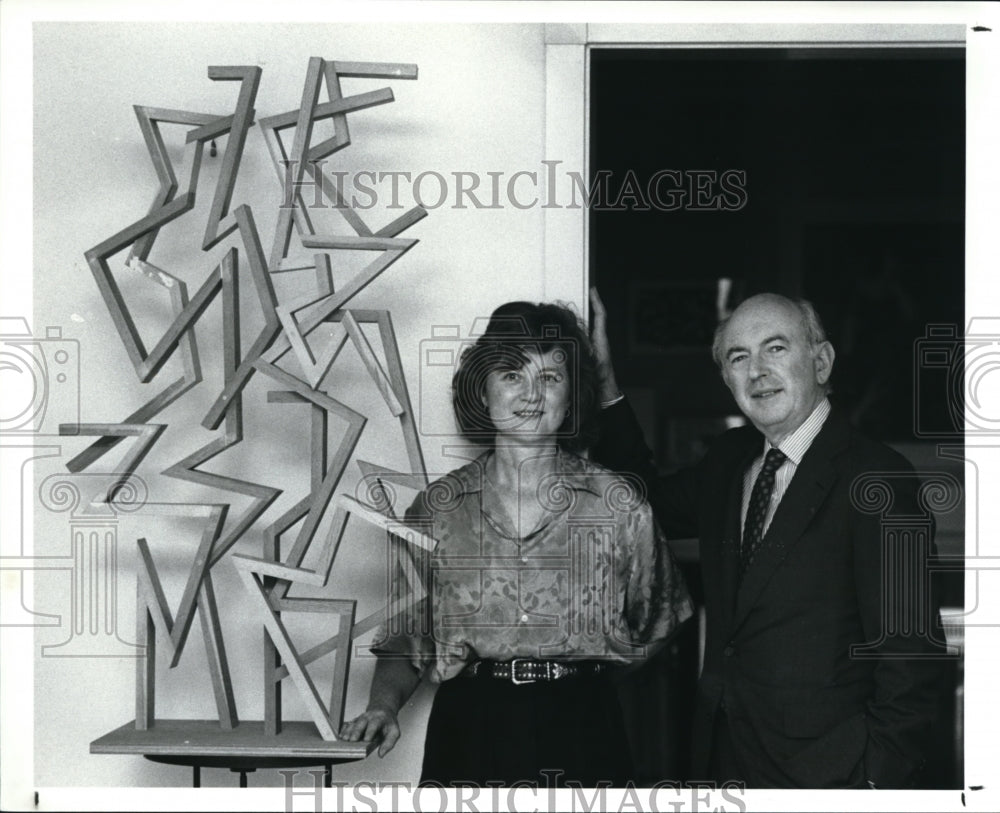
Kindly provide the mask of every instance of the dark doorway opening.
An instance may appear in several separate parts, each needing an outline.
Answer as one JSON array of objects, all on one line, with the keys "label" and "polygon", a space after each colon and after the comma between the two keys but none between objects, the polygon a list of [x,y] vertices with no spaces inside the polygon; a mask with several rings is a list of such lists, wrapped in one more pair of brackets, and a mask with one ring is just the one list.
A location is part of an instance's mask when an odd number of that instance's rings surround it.
[{"label": "dark doorway opening", "polygon": [[[753,293],[773,291],[813,301],[837,351],[832,400],[847,409],[858,428],[906,453],[919,471],[945,468],[963,482],[962,464],[937,457],[936,444],[946,439],[961,444],[961,393],[947,381],[961,380],[961,356],[921,353],[929,341],[958,346],[964,329],[965,55],[961,48],[645,48],[594,48],[590,55],[590,276],[605,301],[618,381],[628,395],[664,474],[699,459],[709,441],[740,416],[710,357],[710,340],[719,315]],[[697,641],[682,640],[639,675],[624,703],[656,708],[668,729],[637,744],[646,778],[686,777],[691,701],[697,669]],[[953,708],[942,719],[940,763],[927,779],[932,788],[962,786],[960,717]],[[938,552],[961,556],[965,547],[960,509],[938,522]],[[959,572],[937,582],[944,606],[963,607],[963,580]],[[699,581],[696,545],[684,565],[693,584]],[[955,686],[961,685],[961,664],[955,664]]]}]

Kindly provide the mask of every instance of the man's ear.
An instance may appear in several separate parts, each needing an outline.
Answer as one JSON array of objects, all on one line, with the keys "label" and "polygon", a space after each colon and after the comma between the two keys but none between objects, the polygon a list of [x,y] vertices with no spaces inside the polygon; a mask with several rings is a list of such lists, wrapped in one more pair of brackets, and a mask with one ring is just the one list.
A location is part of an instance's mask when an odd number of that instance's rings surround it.
[{"label": "man's ear", "polygon": [[821,385],[825,385],[828,381],[832,372],[835,356],[835,352],[832,345],[827,340],[818,345],[814,353],[814,368],[817,382]]}]

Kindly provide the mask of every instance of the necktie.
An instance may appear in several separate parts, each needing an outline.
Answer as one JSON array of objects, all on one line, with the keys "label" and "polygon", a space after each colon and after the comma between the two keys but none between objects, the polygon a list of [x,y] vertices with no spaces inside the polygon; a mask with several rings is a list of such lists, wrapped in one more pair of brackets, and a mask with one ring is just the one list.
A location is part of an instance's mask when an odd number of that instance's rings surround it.
[{"label": "necktie", "polygon": [[786,455],[777,448],[772,448],[767,453],[761,470],[752,488],[743,533],[740,551],[740,578],[744,575],[758,551],[764,532],[765,520],[774,485],[776,472],[786,460]]}]

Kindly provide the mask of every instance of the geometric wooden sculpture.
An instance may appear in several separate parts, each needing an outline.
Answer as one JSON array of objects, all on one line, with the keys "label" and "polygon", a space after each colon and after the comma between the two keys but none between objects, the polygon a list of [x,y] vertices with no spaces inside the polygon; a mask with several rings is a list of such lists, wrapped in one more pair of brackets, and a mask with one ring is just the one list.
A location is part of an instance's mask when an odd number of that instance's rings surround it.
[{"label": "geometric wooden sculpture", "polygon": [[[265,688],[272,700],[266,707],[265,725],[269,732],[277,733],[281,727],[280,704],[280,680],[291,676],[323,740],[335,740],[343,721],[343,707],[353,639],[366,633],[390,616],[384,608],[359,623],[355,621],[355,602],[350,600],[282,597],[279,590],[268,591],[265,580],[269,577],[289,584],[295,582],[316,583],[315,572],[293,568],[286,564],[238,554],[232,557],[240,575],[254,599],[254,606],[276,652],[268,661],[269,672],[265,671]],[[338,616],[337,633],[303,653],[298,650],[280,616],[289,612],[311,612]],[[432,538],[397,521],[387,519],[372,508],[341,494],[340,501],[345,521],[355,513],[407,543],[432,551],[436,543]],[[324,704],[307,669],[308,664],[332,653],[336,659],[329,705]],[[404,569],[411,591],[395,609],[397,614],[426,595],[425,588],[410,560],[410,567]]]},{"label": "geometric wooden sculpture", "polygon": [[211,677],[221,725],[225,728],[234,728],[238,720],[211,577],[208,567],[208,557],[225,517],[225,507],[217,507],[206,528],[194,562],[176,619],[172,619],[168,603],[161,586],[146,540],[139,539],[140,561],[137,596],[137,620],[138,644],[147,648],[146,657],[137,659],[136,729],[148,729],[154,725],[156,641],[156,631],[168,643],[172,665],[179,661],[194,614],[196,601],[202,623]]},{"label": "geometric wooden sculpture", "polygon": [[[149,214],[86,252],[87,260],[127,352],[142,382],[148,382],[158,371],[177,347],[177,337],[199,318],[212,294],[210,277],[174,321],[152,351],[147,352],[108,264],[108,259],[127,247],[133,247],[128,259],[147,259],[160,228],[190,210],[194,205],[197,184],[205,142],[227,133],[232,133],[217,186],[206,234],[206,247],[217,243],[219,219],[227,213],[248,127],[252,121],[252,107],[261,73],[258,67],[239,68],[209,68],[209,78],[241,79],[241,89],[237,108],[232,116],[211,116],[164,110],[136,109],[161,186]],[[189,134],[188,141],[195,144],[189,186],[179,198],[173,199],[176,180],[158,129],[159,120],[199,126]],[[223,235],[235,228],[234,222]]]},{"label": "geometric wooden sculpture", "polygon": [[[277,738],[282,735],[281,686],[289,678],[297,688],[322,740],[333,741],[341,724],[353,641],[388,617],[384,608],[358,621],[355,599],[296,596],[296,585],[326,585],[351,517],[392,533],[413,601],[426,595],[407,547],[433,548],[434,542],[418,529],[403,526],[385,501],[364,502],[336,493],[368,419],[336,398],[338,360],[356,352],[389,414],[398,420],[411,471],[401,474],[371,463],[359,463],[364,476],[384,483],[405,481],[418,489],[428,484],[417,429],[389,311],[349,308],[351,300],[418,243],[401,235],[428,214],[418,205],[378,229],[371,228],[322,169],[323,161],[351,144],[348,117],[393,101],[390,87],[345,97],[340,84],[342,77],[416,79],[415,64],[340,62],[311,58],[298,108],[255,121],[255,100],[263,71],[253,66],[209,67],[210,80],[239,83],[233,111],[217,114],[139,106],[134,110],[159,183],[150,208],[143,216],[86,252],[86,259],[139,382],[152,383],[179,351],[182,373],[119,423],[68,426],[65,433],[99,438],[69,461],[70,472],[85,472],[127,436],[135,436],[117,475],[134,474],[155,444],[170,442],[166,425],[148,422],[204,380],[194,328],[204,337],[214,331],[223,349],[223,381],[201,423],[217,436],[169,465],[160,473],[203,488],[206,500],[192,504],[150,500],[140,509],[148,515],[181,514],[204,522],[174,614],[158,573],[155,546],[178,541],[140,538],[136,604],[138,641],[148,656],[137,660],[135,734],[183,731],[182,721],[155,721],[155,653],[160,639],[173,667],[179,662],[197,614],[200,619],[221,730],[240,729],[222,631],[211,571],[223,562],[237,570],[265,636],[263,734]],[[243,442],[243,400],[248,382],[259,373],[276,385],[266,396],[274,409],[307,412],[310,437],[310,490],[264,529],[262,557],[230,553],[282,494],[281,484],[219,475],[202,467]],[[226,142],[199,247],[205,252],[223,246],[221,259],[190,292],[178,274],[151,261],[164,226],[193,212],[205,145],[219,138]],[[232,199],[249,129],[260,126],[283,194],[269,255],[265,253],[251,208]],[[127,249],[122,268],[169,290],[172,319],[148,350],[111,265]],[[299,647],[283,616],[300,612],[325,614],[332,634],[312,647]],[[250,281],[263,325],[244,352],[241,340],[241,288]],[[161,128],[182,126],[191,171],[182,189]],[[345,252],[369,252],[371,260],[336,287],[334,272]],[[320,225],[302,195],[307,187],[330,203],[325,209],[338,222]],[[304,273],[297,291],[280,302],[270,275]],[[332,686],[329,698],[321,698],[311,671],[322,659]],[[229,492],[251,500],[238,516],[230,510]],[[317,140],[316,122],[331,122],[335,135]],[[97,751],[114,751],[118,731],[101,740]],[[368,745],[343,743],[343,751],[365,755]],[[286,553],[280,542],[298,528]],[[202,737],[205,722],[191,721]],[[135,751],[134,739],[119,750]],[[369,337],[377,333],[381,354]],[[114,497],[97,493],[93,501]],[[337,233],[346,224],[352,234]]]},{"label": "geometric wooden sculpture", "polygon": [[[161,472],[167,476],[251,497],[253,501],[243,514],[217,542],[211,551],[210,564],[216,563],[279,496],[282,490],[265,485],[203,471],[198,468],[243,440],[242,394],[237,394],[225,412],[223,434]],[[236,252],[234,247],[224,256],[221,267],[224,292],[223,301],[223,337],[225,382],[231,381],[235,375],[240,356],[239,293]]]},{"label": "geometric wooden sculpture", "polygon": [[[122,424],[144,424],[185,394],[202,380],[200,360],[196,339],[193,331],[187,331],[181,339],[180,344],[183,366],[183,374],[145,404],[122,420]],[[153,282],[167,289],[170,295],[172,308],[175,320],[189,303],[186,284],[179,278],[136,257],[128,266]],[[70,472],[79,472],[89,467],[118,443],[119,438],[112,436],[104,436],[69,461],[66,466]]]},{"label": "geometric wooden sculpture", "polygon": [[[262,560],[236,555],[233,560],[242,579],[252,598],[252,604],[273,645],[285,663],[285,671],[291,676],[310,715],[324,741],[336,740],[343,718],[343,708],[350,657],[350,642],[354,622],[355,602],[351,600],[327,599],[277,599],[269,595],[264,586],[262,574],[255,565]],[[296,611],[338,616],[337,633],[332,647],[300,655],[282,619],[282,614]],[[307,669],[308,662],[330,652],[336,657],[330,703],[324,704]],[[281,679],[278,675],[265,676],[273,683]],[[274,719],[275,728],[280,730],[280,720]]]}]

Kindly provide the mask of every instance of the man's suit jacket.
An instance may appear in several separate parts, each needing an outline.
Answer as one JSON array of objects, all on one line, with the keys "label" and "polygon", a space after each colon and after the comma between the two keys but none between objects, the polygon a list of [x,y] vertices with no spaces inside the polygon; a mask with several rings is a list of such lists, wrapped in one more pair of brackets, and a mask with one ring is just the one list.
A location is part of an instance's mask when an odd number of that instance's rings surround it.
[{"label": "man's suit jacket", "polygon": [[[936,606],[927,591],[926,556],[932,547],[932,529],[898,537],[900,550],[882,542],[886,519],[878,500],[891,495],[888,518],[927,516],[918,503],[918,483],[909,463],[898,453],[855,432],[835,408],[800,463],[763,540],[761,550],[740,583],[737,573],[744,471],[763,450],[763,436],[750,426],[728,431],[715,442],[697,467],[660,479],[629,405],[622,403],[604,410],[602,438],[594,457],[609,468],[639,475],[668,538],[698,537],[705,595],[706,645],[694,720],[693,778],[707,778],[715,716],[724,707],[733,741],[751,787],[878,787],[908,787],[916,781],[927,750],[926,736],[940,706],[943,650]],[[853,644],[869,646],[852,654]],[[870,481],[875,474],[885,487]]]}]

